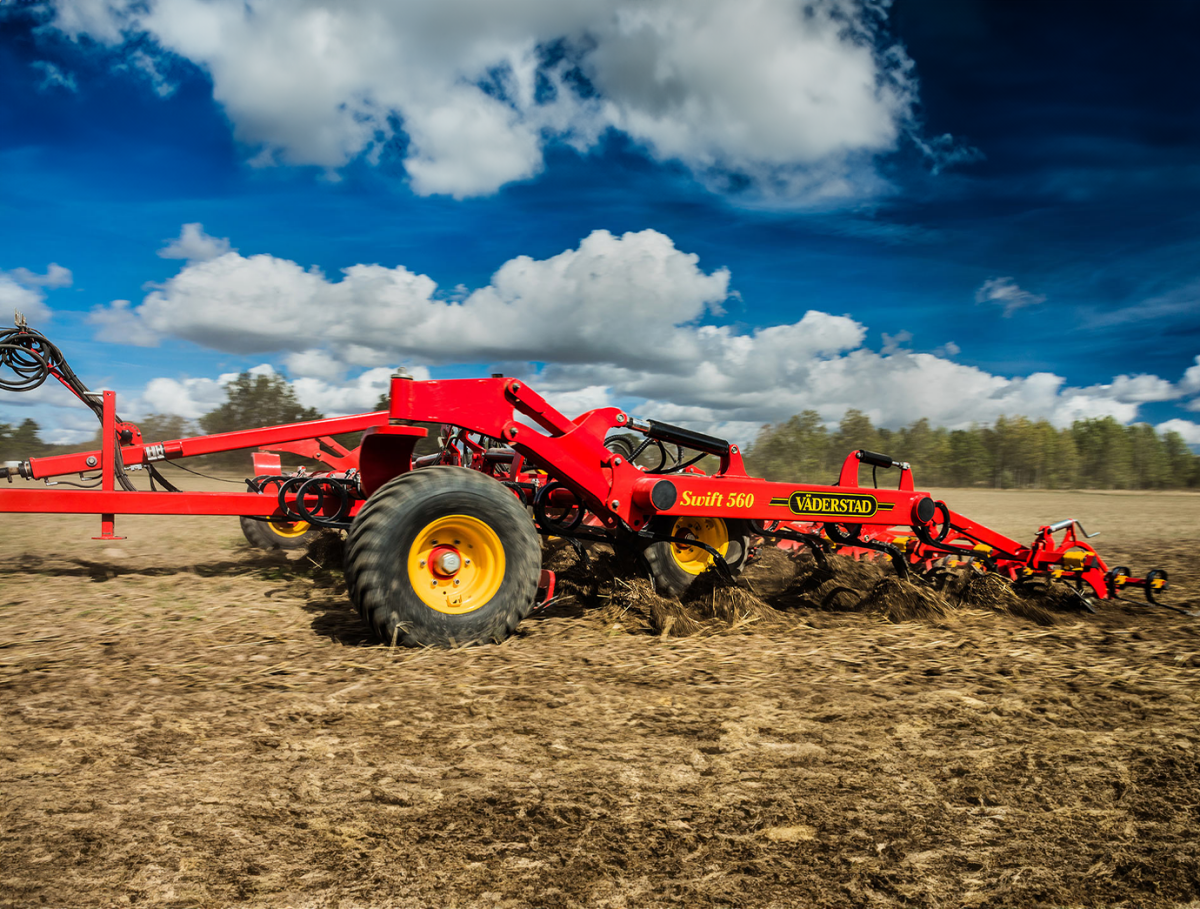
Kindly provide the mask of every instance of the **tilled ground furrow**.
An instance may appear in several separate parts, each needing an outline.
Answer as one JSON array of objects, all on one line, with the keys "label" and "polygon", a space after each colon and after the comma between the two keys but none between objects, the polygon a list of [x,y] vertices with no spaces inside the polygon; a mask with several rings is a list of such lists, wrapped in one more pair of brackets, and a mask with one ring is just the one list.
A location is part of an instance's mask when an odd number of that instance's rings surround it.
[{"label": "tilled ground furrow", "polygon": [[[600,571],[584,578],[562,554],[565,598],[533,616],[503,645],[448,651],[413,651],[376,645],[348,605],[337,568],[239,549],[229,529],[214,520],[184,541],[129,542],[109,560],[80,560],[28,522],[30,552],[0,565],[0,907],[74,905],[427,907],[568,906],[1183,905],[1200,898],[1200,849],[1194,843],[1200,800],[1200,621],[1131,602],[1103,605],[1097,615],[1056,610],[1049,626],[1033,615],[972,604],[907,613],[893,588],[879,608],[849,596],[822,603],[802,581],[807,567],[773,553],[747,573],[755,598],[723,599],[719,589],[668,610],[627,579],[620,590]],[[1185,545],[1142,543],[1117,554],[1124,563],[1163,564],[1179,582],[1176,602],[1197,602]],[[677,636],[686,609],[692,634]]]}]

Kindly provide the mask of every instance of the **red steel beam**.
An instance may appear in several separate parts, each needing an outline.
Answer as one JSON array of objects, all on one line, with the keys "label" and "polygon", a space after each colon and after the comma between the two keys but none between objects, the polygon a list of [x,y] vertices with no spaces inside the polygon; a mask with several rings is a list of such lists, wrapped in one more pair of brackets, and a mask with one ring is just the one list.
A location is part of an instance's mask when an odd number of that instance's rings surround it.
[{"label": "red steel beam", "polygon": [[0,513],[98,514],[106,515],[125,514],[172,515],[225,515],[272,516],[279,511],[276,496],[250,493],[200,492],[105,491],[101,490],[19,489],[0,489]]},{"label": "red steel beam", "polygon": [[[158,443],[143,443],[121,447],[121,457],[125,466],[152,463],[156,461],[198,456],[359,431],[375,426],[387,426],[388,412],[376,412],[203,436],[191,437]],[[36,479],[84,473],[98,469],[102,463],[103,451],[89,451],[77,453],[29,459],[30,475]],[[155,450],[161,446],[161,454]]]}]

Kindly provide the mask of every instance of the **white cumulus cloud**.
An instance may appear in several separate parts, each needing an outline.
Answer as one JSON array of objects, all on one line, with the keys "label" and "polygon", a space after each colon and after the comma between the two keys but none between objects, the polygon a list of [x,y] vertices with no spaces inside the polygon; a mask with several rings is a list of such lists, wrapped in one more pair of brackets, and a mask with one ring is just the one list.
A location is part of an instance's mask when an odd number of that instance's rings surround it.
[{"label": "white cumulus cloud", "polygon": [[1158,424],[1155,428],[1160,435],[1170,432],[1178,433],[1189,446],[1200,446],[1200,425],[1192,421],[1176,418]]},{"label": "white cumulus cloud", "polygon": [[[659,160],[679,160],[706,179],[738,174],[765,195],[809,202],[859,196],[881,188],[873,158],[896,148],[902,134],[913,131],[917,94],[912,62],[902,48],[880,37],[888,5],[884,0],[656,0],[514,0],[439,0],[435,3],[351,0],[53,0],[53,25],[65,34],[123,48],[133,67],[147,74],[161,95],[172,88],[161,75],[175,56],[201,67],[212,80],[213,94],[259,165],[279,161],[337,169],[359,155],[375,161],[401,129],[407,141],[403,153],[413,189],[420,194],[481,195],[539,172],[547,144],[561,142],[586,151],[610,128],[623,132]],[[917,144],[945,162],[960,156],[944,138]]]},{"label": "white cumulus cloud", "polygon": [[1158,402],[1174,400],[1181,396],[1182,390],[1169,381],[1153,375],[1140,374],[1135,376],[1119,375],[1113,379],[1111,383],[1092,387],[1087,391],[1108,396],[1119,401],[1135,404]]},{"label": "white cumulus cloud", "polygon": [[[130,412],[143,415],[151,413],[172,414],[195,420],[219,407],[226,399],[226,386],[237,378],[238,373],[224,373],[215,378],[193,377],[175,379],[163,377],[153,379],[147,384],[139,397],[133,400]],[[329,381],[304,375],[289,382],[301,405],[314,408],[329,416],[372,411],[381,396],[389,389],[392,368],[382,367],[364,371],[349,381]],[[269,364],[261,364],[248,370],[252,375],[277,375],[277,371]],[[415,380],[429,379],[429,371],[421,366],[410,370]]]},{"label": "white cumulus cloud", "polygon": [[206,378],[185,378],[177,379],[162,377],[151,380],[146,386],[141,397],[141,410],[147,413],[174,414],[190,419],[196,419],[220,406],[225,400],[225,386],[235,376],[223,375],[216,379]]},{"label": "white cumulus cloud", "polygon": [[[878,425],[898,426],[923,418],[952,428],[993,421],[1002,414],[1045,418],[1062,427],[1076,420],[1110,415],[1126,423],[1137,418],[1141,404],[1184,398],[1200,374],[1200,362],[1177,384],[1153,375],[1119,375],[1107,383],[1075,388],[1053,373],[1005,377],[954,361],[958,349],[945,344],[937,353],[920,352],[910,331],[885,336],[881,351],[865,346],[868,328],[849,316],[830,314],[796,301],[794,321],[742,330],[718,323],[732,278],[725,268],[704,269],[696,255],[677,249],[669,237],[651,230],[617,236],[601,230],[549,259],[518,256],[501,265],[485,287],[442,292],[431,278],[402,266],[354,265],[335,279],[286,259],[229,252],[207,261],[190,261],[135,306],[118,300],[90,316],[103,338],[144,344],[174,337],[233,354],[275,357],[287,368],[300,401],[330,414],[369,409],[386,388],[391,368],[403,362],[423,376],[428,366],[474,363],[482,374],[499,365],[508,374],[523,376],[570,415],[611,402],[657,418],[728,433],[746,443],[759,427],[811,408],[833,423],[850,407],[865,411]],[[163,380],[145,395],[152,408],[194,417],[220,403],[222,379]]]},{"label": "white cumulus cloud", "polygon": [[651,230],[619,236],[595,230],[579,246],[544,261],[519,256],[502,265],[489,284],[458,302],[439,298],[435,281],[401,266],[354,265],[337,282],[296,263],[267,255],[245,257],[233,252],[205,262],[190,263],[134,308],[121,301],[93,311],[90,320],[101,327],[104,339],[146,343],[168,334],[232,353],[296,352],[292,365],[329,377],[333,367],[310,352],[323,348],[339,362],[351,366],[379,366],[414,356],[430,363],[505,359],[635,363],[691,361],[699,352],[695,337],[674,327],[697,320],[722,303],[728,290],[729,271],[720,268],[707,275],[697,267],[698,256],[678,251],[668,236]]},{"label": "white cumulus cloud", "polygon": [[1194,365],[1188,368],[1185,372],[1180,384],[1181,390],[1186,394],[1200,394],[1200,356],[1196,356]]},{"label": "white cumulus cloud", "polygon": [[73,281],[72,271],[53,262],[49,264],[45,274],[38,274],[24,267],[13,269],[10,274],[17,282],[30,287],[60,288],[70,286]]},{"label": "white cumulus cloud", "polygon": [[0,323],[7,322],[9,316],[19,311],[34,323],[48,320],[51,316],[50,309],[46,306],[44,288],[54,289],[69,286],[72,282],[72,274],[70,270],[55,263],[50,263],[45,274],[38,274],[27,268],[19,267],[8,272],[0,271]]},{"label": "white cumulus cloud", "polygon": [[170,259],[183,259],[193,262],[207,261],[229,252],[231,247],[228,238],[216,238],[205,233],[201,223],[187,223],[182,226],[180,236],[172,240],[157,253],[160,257]]}]

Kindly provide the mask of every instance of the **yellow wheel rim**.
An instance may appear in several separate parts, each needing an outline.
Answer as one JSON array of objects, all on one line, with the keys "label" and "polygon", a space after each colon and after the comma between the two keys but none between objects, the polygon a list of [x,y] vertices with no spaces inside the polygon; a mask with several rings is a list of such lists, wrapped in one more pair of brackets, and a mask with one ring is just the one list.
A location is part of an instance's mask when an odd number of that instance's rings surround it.
[{"label": "yellow wheel rim", "polygon": [[302,536],[309,531],[311,525],[307,522],[302,521],[292,522],[278,522],[272,521],[267,524],[270,530],[275,534],[281,537],[292,539]]},{"label": "yellow wheel rim", "polygon": [[[672,527],[671,536],[693,538],[719,552],[723,558],[727,555],[729,543],[728,530],[723,519],[711,517],[695,517],[685,516],[677,519]],[[713,562],[713,557],[706,551],[698,547],[672,542],[671,547],[672,554],[677,565],[689,574],[698,575],[704,572]]]},{"label": "yellow wheel rim", "polygon": [[[455,615],[473,612],[488,603],[501,587],[505,574],[505,555],[501,540],[492,528],[478,519],[464,515],[446,515],[428,524],[419,532],[410,549],[407,562],[409,578],[414,590],[424,603],[438,612]],[[440,570],[439,565],[447,552],[458,556],[458,568],[453,571]]]}]

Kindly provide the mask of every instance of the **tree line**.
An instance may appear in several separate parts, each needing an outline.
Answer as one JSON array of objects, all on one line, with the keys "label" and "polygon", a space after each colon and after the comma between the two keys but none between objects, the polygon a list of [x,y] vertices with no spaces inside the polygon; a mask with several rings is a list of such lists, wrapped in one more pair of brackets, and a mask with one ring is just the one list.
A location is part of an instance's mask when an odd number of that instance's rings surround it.
[{"label": "tree line", "polygon": [[1159,434],[1148,424],[1123,425],[1111,417],[1075,421],[1069,428],[1057,429],[1045,420],[1001,416],[994,424],[955,430],[932,426],[926,418],[896,431],[874,426],[868,416],[857,410],[848,410],[835,431],[830,431],[816,412],[808,410],[781,423],[764,426],[744,456],[749,472],[769,479],[825,483],[834,482],[846,454],[859,448],[874,451],[911,463],[918,485],[951,487],[1153,489],[1200,487],[1200,460],[1176,431]]},{"label": "tree line", "polygon": [[[931,426],[926,418],[898,430],[876,427],[862,411],[848,410],[835,431],[830,431],[816,412],[808,410],[781,423],[764,426],[744,456],[749,473],[775,480],[833,482],[846,455],[857,448],[876,451],[910,463],[921,486],[1149,489],[1200,487],[1200,461],[1177,432],[1158,433],[1148,424],[1123,425],[1111,417],[1078,421],[1065,430],[1023,417],[1000,417],[994,424],[954,430]],[[226,401],[194,422],[177,416],[153,414],[138,422],[146,441],[160,441],[201,433],[211,434],[321,418],[324,414],[301,405],[283,376],[241,374],[226,387]],[[27,418],[16,426],[0,423],[0,462],[100,447],[99,431],[87,444],[51,445],[40,440],[38,423]],[[207,466],[249,471],[250,460],[243,451],[202,459]],[[358,443],[356,436],[338,440],[349,447]],[[376,409],[387,408],[385,396]]]}]

